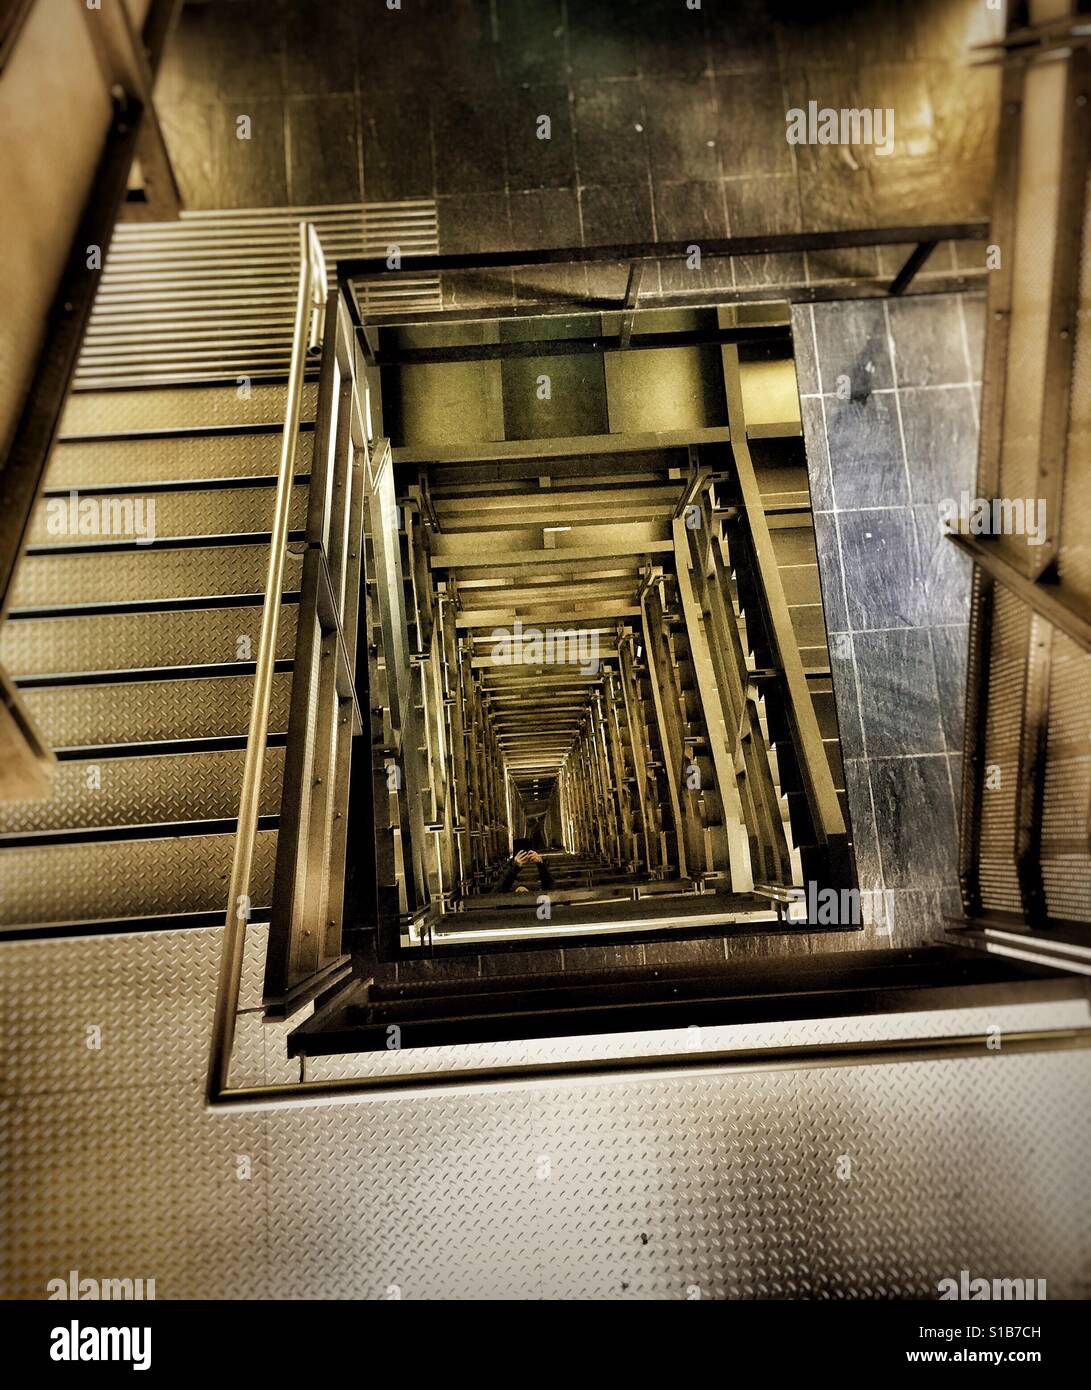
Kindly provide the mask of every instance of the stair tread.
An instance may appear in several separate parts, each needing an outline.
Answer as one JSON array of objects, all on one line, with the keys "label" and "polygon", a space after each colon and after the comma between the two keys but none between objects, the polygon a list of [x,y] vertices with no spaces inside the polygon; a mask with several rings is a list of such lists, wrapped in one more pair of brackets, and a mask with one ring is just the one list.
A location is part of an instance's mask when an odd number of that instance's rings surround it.
[{"label": "stair tread", "polygon": [[[823,973],[808,987],[806,976],[779,979],[750,989],[741,986],[736,971],[707,971],[664,977],[647,970],[628,979],[586,979],[578,981],[562,976],[532,977],[517,987],[457,994],[457,1006],[452,1007],[452,997],[439,993],[352,1002],[346,1009],[346,1023],[365,1027],[417,1020],[471,1019],[551,1008],[592,1009],[709,998],[740,999],[803,997],[817,989],[828,990],[828,977]],[[930,967],[927,962],[892,962],[888,955],[868,969],[856,969],[852,989],[903,987],[928,974]],[[854,952],[854,968],[860,964]]]},{"label": "stair tread", "polygon": [[[891,983],[905,992],[906,1007],[915,1007],[909,997],[918,994],[923,1008],[934,1007],[932,990],[950,988],[952,960],[947,947],[925,947],[899,951],[877,950],[809,957],[739,962],[715,979],[691,977],[692,984],[707,993],[672,996],[669,981],[652,981],[647,998],[634,983],[630,997],[604,1001],[593,986],[588,988],[588,1001],[546,1009],[548,991],[567,988],[562,976],[546,977],[545,991],[536,990],[523,1000],[501,987],[484,1013],[468,1012],[490,1001],[481,995],[465,998],[466,1011],[401,1019],[399,1045],[408,1048],[616,1031],[620,1029],[726,1025],[821,1017],[889,1007]],[[374,1022],[352,1022],[369,988],[362,982],[292,1032],[288,1041],[289,1055],[318,1055],[348,1051],[386,1050],[395,1013]],[[962,983],[987,989],[1013,976],[1013,964],[965,950],[961,962]],[[1043,997],[1056,997],[1053,990],[1073,988],[1071,980],[1058,981],[1045,967],[1037,973]]]},{"label": "stair tread", "polygon": [[[108,543],[128,542],[139,551],[147,548],[148,540],[163,541],[182,538],[221,535],[266,534],[271,530],[276,489],[272,483],[256,487],[210,488],[202,485],[190,490],[155,493],[96,493],[89,491],[40,499],[28,532],[27,543],[39,553],[51,547],[93,546]],[[299,531],[306,523],[307,495],[306,478],[297,478],[291,495],[289,527]]]},{"label": "stair tread", "polygon": [[[38,800],[0,803],[0,841],[9,836],[68,830],[82,830],[107,834],[111,828],[232,819],[237,815],[245,749],[145,755],[100,760],[66,759],[57,764],[52,776],[50,795]],[[277,811],[284,768],[284,748],[275,746],[266,752],[259,814],[270,815]]]},{"label": "stair tread", "polygon": [[[94,673],[221,667],[237,661],[252,661],[257,650],[261,618],[261,606],[197,608],[179,612],[132,613],[122,625],[111,615],[24,618],[6,623],[0,633],[0,660],[13,678],[22,679],[48,675],[90,676]],[[297,604],[289,601],[284,604],[278,634],[277,657],[287,660],[294,649]]]},{"label": "stair tread", "polygon": [[[34,610],[140,602],[147,604],[175,600],[264,594],[268,563],[268,544],[228,545],[185,548],[153,549],[138,546],[111,554],[108,565],[96,552],[60,554],[41,553],[26,555],[19,568],[14,586],[12,616],[32,615]],[[286,593],[300,590],[303,555],[290,550],[286,558],[284,585]]]},{"label": "stair tread", "polygon": [[[287,394],[285,384],[253,382],[247,395],[241,398],[236,384],[168,386],[128,389],[76,391],[69,397],[61,422],[60,439],[122,434],[133,436],[147,432],[231,425],[248,425],[283,422]],[[303,383],[302,419],[313,420],[317,396],[317,381]]]},{"label": "stair tread", "polygon": [[[180,913],[224,911],[235,838],[233,833],[8,848],[2,852],[5,892],[0,897],[0,927],[83,922]],[[255,902],[269,902],[277,836],[275,830],[260,830],[256,836],[251,896]]]},{"label": "stair tread", "polygon": [[[11,619],[0,632],[0,657],[47,742],[59,752],[49,796],[0,806],[1,927],[38,932],[113,923],[206,923],[224,914],[249,719],[287,392],[284,382],[256,383],[241,397],[235,383],[74,392],[68,400],[14,591]],[[252,883],[255,904],[270,901],[285,750],[280,736],[266,752]],[[287,724],[302,561],[298,548],[288,554],[270,714],[271,728],[282,736]],[[317,382],[306,382],[289,527],[301,539],[306,521]]]},{"label": "stair tread", "polygon": [[[266,430],[194,438],[178,436],[59,442],[51,455],[45,480],[47,492],[74,489],[91,492],[97,488],[121,485],[137,488],[150,484],[182,480],[196,482],[248,476],[275,476],[278,471],[282,432],[279,426]],[[309,426],[301,429],[296,452],[296,473],[310,472],[315,431]]]},{"label": "stair tread", "polygon": [[[253,687],[252,675],[230,674],[186,680],[160,680],[32,688],[22,691],[21,698],[47,743],[57,751],[120,744],[154,744],[189,738],[223,738],[247,734]],[[291,688],[291,672],[280,672],[273,676],[269,730],[279,732],[286,731]]]},{"label": "stair tread", "polygon": [[[366,997],[384,1001],[430,997],[449,998],[480,994],[502,994],[507,991],[520,992],[527,990],[592,986],[599,987],[607,980],[635,983],[652,980],[675,981],[721,977],[737,984],[776,979],[781,975],[792,981],[801,981],[829,967],[820,956],[801,956],[786,963],[773,958],[761,961],[685,961],[675,964],[648,966],[603,966],[559,973],[547,971],[491,976],[466,975],[461,977],[390,982],[369,982],[366,987]],[[866,965],[873,956],[876,966],[889,962],[889,951],[854,951],[854,961]],[[450,958],[452,968],[457,967],[458,957]],[[778,971],[773,966],[785,967]]]}]

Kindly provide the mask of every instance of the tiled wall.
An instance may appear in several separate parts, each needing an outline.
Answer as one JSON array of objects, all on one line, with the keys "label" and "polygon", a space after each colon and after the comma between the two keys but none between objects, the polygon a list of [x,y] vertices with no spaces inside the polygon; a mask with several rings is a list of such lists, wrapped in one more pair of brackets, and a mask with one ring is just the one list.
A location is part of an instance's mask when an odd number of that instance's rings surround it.
[{"label": "tiled wall", "polygon": [[[861,886],[892,891],[894,946],[911,945],[935,935],[943,913],[957,911],[957,849],[970,566],[942,534],[939,502],[974,489],[984,303],[979,295],[948,295],[892,301],[865,301],[798,307],[793,316],[804,425],[836,694]],[[881,944],[871,929],[860,944]]]},{"label": "tiled wall", "polygon": [[[438,197],[444,251],[738,235],[881,223],[948,221],[986,215],[992,166],[997,73],[963,64],[967,43],[982,39],[995,16],[980,0],[922,0],[893,10],[887,0],[807,7],[768,0],[705,0],[698,10],[671,0],[409,0],[392,10],[381,0],[220,0],[186,6],[160,73],[156,101],[187,205],[201,209]],[[896,112],[894,153],[883,158],[870,147],[789,146],[784,113],[811,100],[833,106],[893,108]],[[735,267],[742,281],[768,281],[771,267],[755,259]],[[876,269],[871,249],[854,258],[861,271]],[[250,117],[250,139],[236,139],[238,116]],[[551,117],[550,139],[537,135],[540,115]]]}]

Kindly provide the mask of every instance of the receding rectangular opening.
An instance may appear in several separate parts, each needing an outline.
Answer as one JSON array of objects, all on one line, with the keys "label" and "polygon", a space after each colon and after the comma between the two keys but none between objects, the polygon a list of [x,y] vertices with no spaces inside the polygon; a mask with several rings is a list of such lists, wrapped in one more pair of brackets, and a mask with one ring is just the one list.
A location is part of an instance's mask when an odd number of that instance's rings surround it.
[{"label": "receding rectangular opening", "polygon": [[[373,481],[366,527],[364,601],[369,640],[361,647],[372,712],[372,764],[354,768],[350,836],[373,836],[377,885],[358,899],[360,916],[377,913],[376,955],[387,960],[737,932],[806,931],[821,893],[841,894],[856,882],[790,333],[783,305],[632,313],[624,347],[620,314],[537,316],[377,328],[382,424],[393,448]],[[821,930],[862,925],[852,910],[823,917]]]}]

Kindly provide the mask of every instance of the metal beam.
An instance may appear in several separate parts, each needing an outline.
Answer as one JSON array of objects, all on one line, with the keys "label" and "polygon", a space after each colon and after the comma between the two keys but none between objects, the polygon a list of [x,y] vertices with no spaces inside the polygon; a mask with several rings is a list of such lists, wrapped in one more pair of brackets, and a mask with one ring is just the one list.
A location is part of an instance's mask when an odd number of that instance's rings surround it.
[{"label": "metal beam", "polygon": [[[444,1071],[362,1076],[314,1082],[212,1089],[207,1101],[211,1107],[236,1110],[256,1110],[288,1106],[311,1106],[356,1100],[435,1095],[451,1092],[553,1086],[559,1081],[592,1083],[619,1076],[648,1080],[681,1074],[694,1075],[756,1074],[845,1066],[860,1066],[961,1059],[978,1060],[995,1044],[995,1038],[982,1033],[934,1037],[670,1054],[654,1056],[618,1056],[562,1062],[457,1069]],[[1005,1054],[1047,1053],[1091,1048],[1091,1028],[1026,1030],[1004,1034]]]},{"label": "metal beam", "polygon": [[[1044,513],[1045,543],[1026,548],[1027,571],[1035,579],[1056,561],[1061,539],[1060,527],[1069,436],[1072,377],[1078,322],[1080,317],[1081,265],[1086,237],[1085,220],[1089,215],[1086,194],[1091,157],[1091,53],[1077,48],[1067,59],[1060,151],[1061,176],[1057,203],[1043,375],[1042,419],[1038,453],[1037,486],[1040,510]],[[1088,467],[1089,459],[1082,457],[1071,460],[1074,466]],[[1027,151],[1027,158],[1036,158],[1036,151]],[[1080,332],[1091,331],[1085,323]]]},{"label": "metal beam", "polygon": [[135,152],[140,110],[116,110],[64,272],[50,310],[42,349],[1,474],[5,504],[0,516],[0,623],[5,618],[10,602],[13,576],[25,545],[33,510],[53,446],[98,284],[98,276],[87,272],[87,246],[97,245],[106,253],[125,191],[128,170]]},{"label": "metal beam", "polygon": [[369,511],[368,530],[375,557],[377,589],[388,692],[388,706],[405,793],[398,798],[402,819],[402,847],[411,870],[404,877],[409,911],[413,913],[427,905],[428,896],[424,865],[424,843],[423,790],[420,760],[423,741],[417,707],[412,695],[412,678],[405,608],[405,583],[401,558],[392,465],[388,441],[379,441],[375,455],[368,461],[365,494]]},{"label": "metal beam", "polygon": [[[686,621],[686,633],[698,686],[723,815],[729,853],[729,866],[732,890],[736,892],[752,892],[754,882],[741,797],[736,779],[733,755],[729,743],[729,723],[723,701],[728,692],[721,690],[716,678],[705,623],[705,613],[696,596],[691,569],[689,534],[684,518],[678,515],[674,521],[675,569],[682,606]],[[735,730],[732,726],[730,736],[733,741]]]},{"label": "metal beam", "polygon": [[975,536],[951,533],[948,538],[961,550],[969,556],[982,571],[1011,591],[1034,612],[1062,631],[1086,651],[1091,651],[1091,620],[1081,599],[1067,591],[1064,585],[1043,578],[1030,579],[994,549],[994,543]]},{"label": "metal beam", "polygon": [[502,569],[573,561],[580,562],[606,561],[624,556],[638,556],[670,553],[674,547],[671,540],[649,540],[604,544],[602,548],[578,547],[559,549],[521,550],[489,554],[487,547],[467,554],[435,554],[430,558],[433,569],[449,570],[460,569]]},{"label": "metal beam", "polygon": [[[709,258],[801,253],[930,241],[980,241],[988,239],[989,223],[980,220],[954,223],[861,228],[833,231],[772,234],[597,245],[593,246],[403,256],[398,274],[492,268],[505,268],[686,259],[695,243],[700,246],[703,260]],[[351,281],[392,274],[384,257],[354,258],[339,262],[339,273]]]},{"label": "metal beam", "polygon": [[1038,617],[1031,620],[1025,665],[1022,715],[1019,739],[1015,815],[1015,834],[1013,850],[1024,916],[1029,925],[1044,925],[1048,914],[1041,859],[1045,785],[1049,728],[1049,696],[1052,662],[1053,628]]},{"label": "metal beam", "polygon": [[420,347],[390,347],[380,352],[376,363],[381,367],[486,361],[594,354],[628,349],[655,350],[680,346],[711,345],[733,342],[762,340],[787,341],[790,335],[788,325],[760,324],[721,328],[701,326],[664,332],[633,333],[635,311],[631,309],[624,313],[619,333],[603,332],[592,336],[533,340],[509,339],[501,342]]},{"label": "metal beam", "polygon": [[481,463],[494,464],[509,460],[583,458],[606,454],[649,452],[672,448],[688,448],[691,444],[726,442],[729,436],[727,426],[708,427],[624,434],[600,434],[518,440],[475,441],[450,445],[434,443],[395,447],[393,453],[395,465],[411,463]]},{"label": "metal beam", "polygon": [[789,696],[788,712],[807,799],[819,844],[845,833],[844,821],[810,694],[762,502],[761,493],[745,439],[744,416],[738,349],[727,345],[721,351],[729,418],[736,436],[731,447],[758,571],[754,578],[764,591],[772,637]]}]

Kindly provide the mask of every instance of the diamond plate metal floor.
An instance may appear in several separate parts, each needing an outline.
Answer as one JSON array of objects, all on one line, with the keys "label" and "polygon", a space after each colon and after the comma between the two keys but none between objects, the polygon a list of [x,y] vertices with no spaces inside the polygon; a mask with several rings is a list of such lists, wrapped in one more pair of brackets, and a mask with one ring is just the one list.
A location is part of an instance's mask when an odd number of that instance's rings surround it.
[{"label": "diamond plate metal floor", "polygon": [[[0,803],[0,836],[79,829],[100,830],[113,826],[168,825],[181,821],[232,819],[237,815],[244,750],[202,751],[154,756],[63,760],[52,777],[50,797],[37,800]],[[279,810],[284,768],[284,748],[276,747],[266,750],[259,814],[276,815]]]},{"label": "diamond plate metal floor", "polygon": [[[98,842],[4,850],[4,890],[0,897],[0,927],[76,923],[184,913],[222,911],[235,837],[224,833],[102,843]],[[274,831],[259,831],[255,839],[255,864],[252,883],[254,905],[269,906],[276,836]]]},{"label": "diamond plate metal floor", "polygon": [[[157,667],[187,667],[196,663],[214,665],[239,660],[250,660],[257,647],[261,618],[259,606],[195,610],[178,613],[137,613],[128,615],[123,626],[112,616],[34,618],[6,624],[0,639],[0,658],[14,676],[39,676],[52,673],[86,673],[94,671],[151,669]],[[290,659],[293,653],[297,612],[294,604],[285,604],[278,632],[277,659]]]},{"label": "diamond plate metal floor", "polygon": [[[790,1073],[613,1083],[249,1114],[205,1114],[200,1099],[220,933],[214,930],[7,945],[3,955],[6,1223],[0,1278],[6,1296],[41,1298],[48,1279],[76,1267],[90,1274],[154,1277],[163,1298],[933,1298],[938,1280],[967,1267],[984,1275],[1045,1277],[1051,1298],[1091,1295],[1091,1226],[1082,1167],[1091,1137],[1091,1060],[1086,1053],[1009,1057]],[[703,1030],[689,1045],[734,1046],[1087,1023],[1085,1003]],[[384,1071],[680,1046],[677,1033],[387,1054],[365,1062]],[[299,1075],[283,1058],[283,1025],[264,1030],[252,1014],[244,1017],[233,1082]],[[244,974],[243,1007],[259,1003],[262,932],[254,928]],[[332,1058],[309,1064],[308,1075],[346,1073],[361,1060]]]}]

